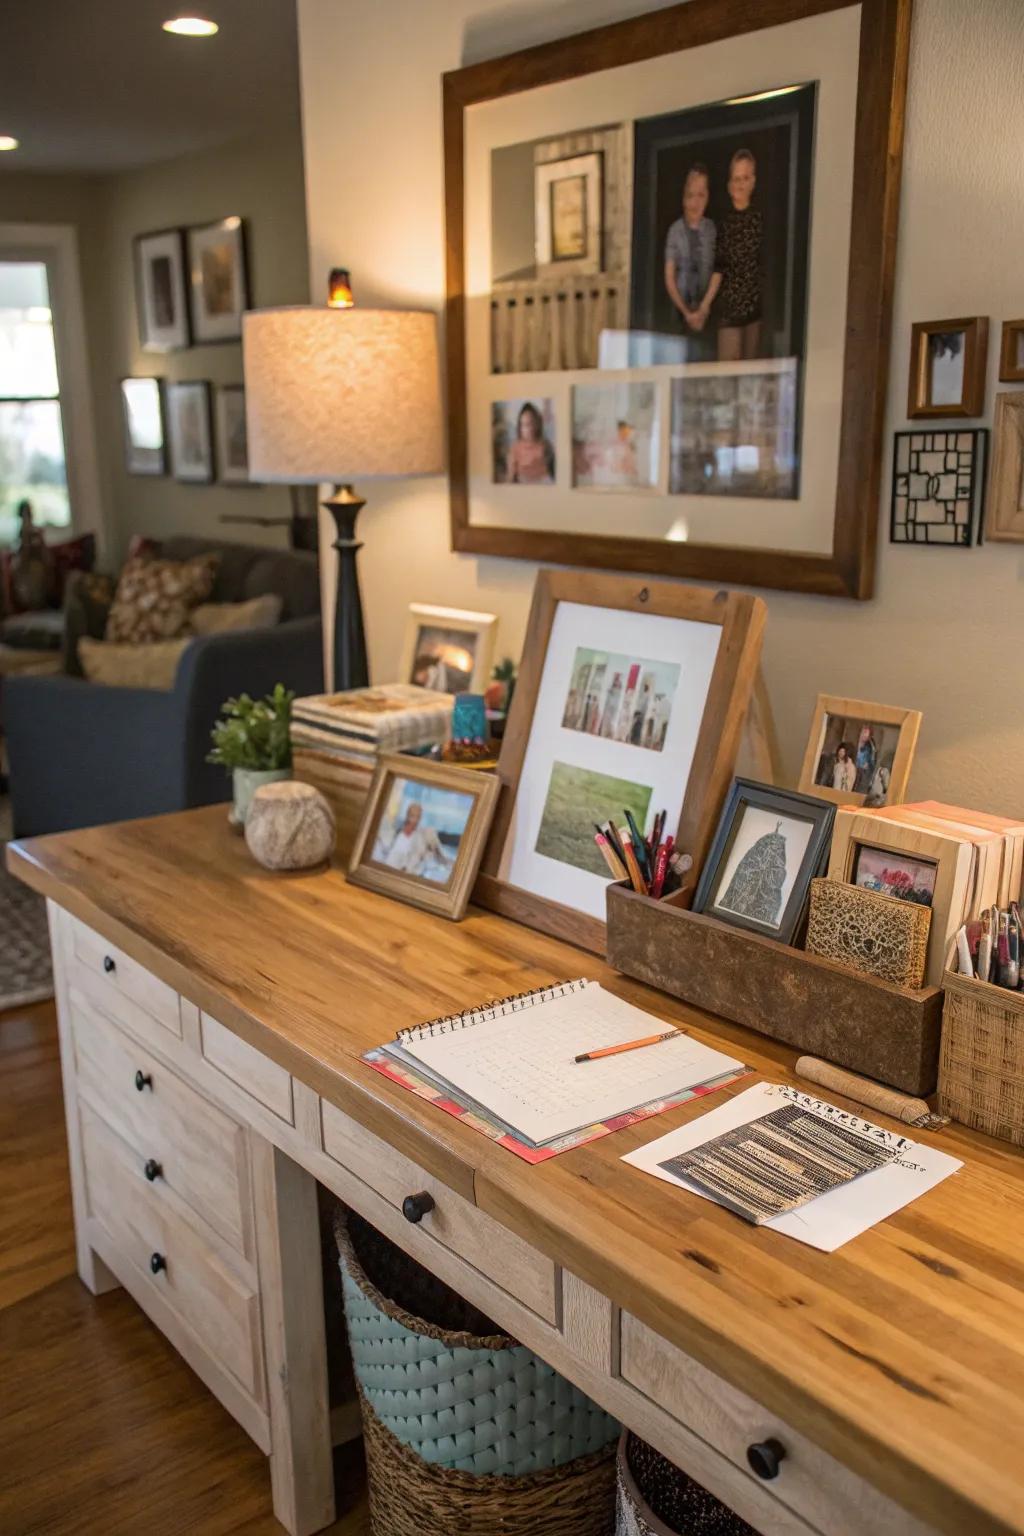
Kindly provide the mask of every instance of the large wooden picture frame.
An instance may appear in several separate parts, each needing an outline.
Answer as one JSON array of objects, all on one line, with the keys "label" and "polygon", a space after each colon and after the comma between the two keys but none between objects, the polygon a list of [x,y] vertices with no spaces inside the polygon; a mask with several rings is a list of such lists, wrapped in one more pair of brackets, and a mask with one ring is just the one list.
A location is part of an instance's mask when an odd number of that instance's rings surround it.
[{"label": "large wooden picture frame", "polygon": [[[471,519],[469,407],[474,395],[467,374],[469,346],[466,232],[470,206],[467,180],[467,117],[473,108],[517,94],[644,62],[849,9],[851,0],[691,0],[685,3],[447,74],[444,79],[449,425],[452,542],[454,550],[637,572],[645,572],[867,599],[873,589],[902,151],[911,0],[861,0],[855,115],[851,116],[852,209],[845,297],[845,346],[837,382],[843,394],[838,418],[831,551],[823,538],[787,547],[701,541],[684,531],[651,538],[609,531],[609,521],[595,514],[592,533],[545,526],[542,517]],[[510,410],[530,386],[513,369],[508,388]],[[536,487],[516,494],[534,498],[548,493]]]},{"label": "large wooden picture frame", "polygon": [[[557,619],[564,604],[574,613],[607,610],[608,618],[598,643],[606,653],[615,650],[609,634],[623,615],[690,621],[693,634],[699,625],[718,629],[706,670],[707,687],[701,698],[688,774],[682,768],[676,783],[681,805],[677,823],[669,822],[678,848],[692,855],[693,869],[679,902],[687,906],[729,789],[758,669],[767,605],[755,596],[598,573],[541,571],[537,578],[520,671],[498,765],[501,794],[474,892],[475,902],[538,929],[603,954],[606,928],[602,918],[510,882],[502,873],[517,812],[517,805]],[[603,725],[579,737],[576,761],[593,766],[610,733]],[[581,837],[593,837],[584,805],[573,806]],[[613,686],[614,656],[609,654],[603,697],[606,708]],[[673,735],[667,734],[662,764],[671,767]],[[658,760],[660,746],[639,755]],[[536,818],[536,786],[530,786]]]}]

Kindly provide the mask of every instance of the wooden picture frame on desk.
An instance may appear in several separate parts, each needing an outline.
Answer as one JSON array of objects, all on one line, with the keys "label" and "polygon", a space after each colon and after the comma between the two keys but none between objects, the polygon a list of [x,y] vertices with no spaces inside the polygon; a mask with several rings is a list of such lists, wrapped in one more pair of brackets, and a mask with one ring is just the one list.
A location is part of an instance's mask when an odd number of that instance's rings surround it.
[{"label": "wooden picture frame on desk", "polygon": [[[892,805],[904,802],[922,716],[920,711],[820,693],[817,697],[798,785],[799,791],[842,806]],[[862,775],[856,761],[860,734],[866,728],[871,729],[875,760],[864,788],[838,788],[829,778],[843,777],[835,758],[844,747],[851,765],[854,785]],[[857,741],[851,739],[856,731]]]},{"label": "wooden picture frame on desk", "polygon": [[[537,579],[518,680],[499,761],[500,798],[474,892],[476,903],[599,954],[605,950],[604,894],[608,877],[594,846],[592,821],[612,816],[620,825],[624,806],[618,789],[602,815],[589,814],[584,794],[571,803],[578,858],[589,841],[587,862],[548,851],[549,808],[573,772],[599,779],[631,789],[645,780],[653,786],[646,806],[633,802],[638,822],[663,808],[660,788],[678,760],[666,824],[680,849],[692,855],[695,871],[682,899],[688,900],[728,792],[758,670],[766,606],[757,596],[593,572],[541,571]],[[614,730],[634,695],[658,674],[666,680],[655,737],[662,745],[628,742]],[[599,652],[607,674],[598,686],[590,675],[584,686],[595,694],[583,712],[599,725],[572,723],[572,700],[580,685],[581,658]],[[669,697],[673,671],[683,680]],[[619,662],[619,699],[613,699]],[[551,894],[562,883],[565,897]]]}]

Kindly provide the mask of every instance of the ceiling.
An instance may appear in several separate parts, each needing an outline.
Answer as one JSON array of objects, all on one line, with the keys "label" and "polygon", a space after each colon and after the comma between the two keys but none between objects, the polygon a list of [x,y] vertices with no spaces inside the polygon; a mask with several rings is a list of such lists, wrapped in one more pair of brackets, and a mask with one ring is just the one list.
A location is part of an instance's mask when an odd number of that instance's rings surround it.
[{"label": "ceiling", "polygon": [[[299,104],[295,0],[1,0],[3,41],[0,50],[0,132],[20,139],[20,149],[0,155],[0,173],[21,171],[108,173],[137,168],[296,121]],[[161,22],[178,14],[198,14],[219,23],[220,32],[210,40],[175,36],[162,32]]]}]

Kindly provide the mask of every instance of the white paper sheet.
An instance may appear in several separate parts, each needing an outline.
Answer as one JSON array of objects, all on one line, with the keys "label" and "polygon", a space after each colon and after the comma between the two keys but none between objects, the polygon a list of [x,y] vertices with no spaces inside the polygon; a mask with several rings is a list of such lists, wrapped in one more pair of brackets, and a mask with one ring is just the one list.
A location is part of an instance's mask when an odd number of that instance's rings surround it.
[{"label": "white paper sheet", "polygon": [[[962,1166],[961,1161],[935,1148],[910,1140],[853,1115],[847,1117],[852,1128],[872,1132],[898,1147],[898,1155],[888,1166],[872,1171],[786,1215],[774,1218],[763,1225],[830,1253],[928,1191]],[[624,1156],[623,1161],[704,1199],[712,1197],[659,1165],[735,1127],[762,1117],[786,1102],[795,1102],[843,1116],[838,1107],[784,1085],[759,1083],[687,1124]]]}]

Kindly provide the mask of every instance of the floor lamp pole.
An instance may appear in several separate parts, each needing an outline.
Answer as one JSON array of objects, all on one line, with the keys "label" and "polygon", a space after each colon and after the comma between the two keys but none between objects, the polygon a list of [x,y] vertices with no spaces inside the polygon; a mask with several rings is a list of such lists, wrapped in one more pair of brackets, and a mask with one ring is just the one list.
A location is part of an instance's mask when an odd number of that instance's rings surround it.
[{"label": "floor lamp pole", "polygon": [[338,556],[338,564],[333,652],[334,660],[333,689],[339,691],[368,686],[369,679],[365,637],[357,567],[357,554],[362,545],[355,537],[356,519],[365,502],[357,497],[349,484],[336,487],[334,495],[322,504],[333,516],[337,535],[332,545]]}]

